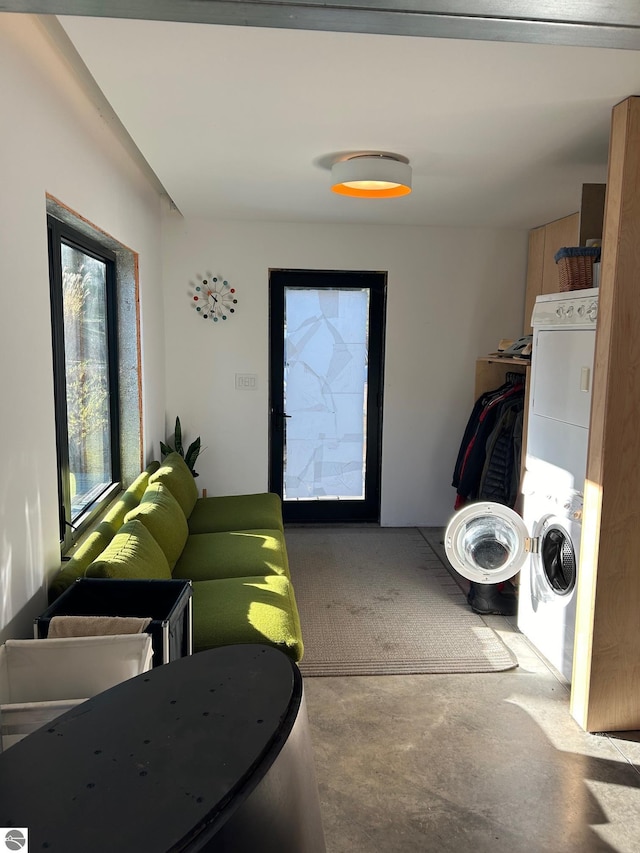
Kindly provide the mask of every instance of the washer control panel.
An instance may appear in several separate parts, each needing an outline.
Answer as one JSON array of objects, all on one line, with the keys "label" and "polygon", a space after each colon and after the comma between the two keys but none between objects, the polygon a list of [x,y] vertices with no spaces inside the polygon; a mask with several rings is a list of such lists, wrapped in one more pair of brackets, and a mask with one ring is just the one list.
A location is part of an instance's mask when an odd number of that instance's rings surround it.
[{"label": "washer control panel", "polygon": [[598,314],[598,288],[592,288],[568,293],[547,294],[539,296],[536,300],[532,316],[532,326],[536,327],[563,326],[568,327],[579,326],[586,327],[595,326]]}]

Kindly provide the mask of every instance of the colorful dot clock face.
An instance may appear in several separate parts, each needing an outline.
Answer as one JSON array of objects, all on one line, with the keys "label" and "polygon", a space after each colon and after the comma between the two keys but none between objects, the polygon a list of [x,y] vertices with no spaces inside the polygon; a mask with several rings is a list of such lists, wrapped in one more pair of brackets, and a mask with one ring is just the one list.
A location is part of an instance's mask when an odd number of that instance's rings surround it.
[{"label": "colorful dot clock face", "polygon": [[218,277],[206,277],[195,287],[192,299],[198,313],[204,320],[211,320],[215,323],[228,320],[235,313],[237,302],[236,290],[225,280]]}]

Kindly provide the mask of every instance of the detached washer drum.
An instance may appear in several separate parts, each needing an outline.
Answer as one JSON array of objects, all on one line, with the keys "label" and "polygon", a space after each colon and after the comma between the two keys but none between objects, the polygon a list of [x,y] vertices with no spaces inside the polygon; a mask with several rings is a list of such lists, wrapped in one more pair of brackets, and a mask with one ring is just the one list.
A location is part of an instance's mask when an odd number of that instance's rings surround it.
[{"label": "detached washer drum", "polygon": [[527,546],[529,539],[526,527],[521,517],[508,507],[492,502],[481,502],[465,506],[452,519],[447,527],[445,535],[445,550],[451,565],[464,577],[473,582],[484,584],[494,584],[509,579],[519,572],[528,555]]}]

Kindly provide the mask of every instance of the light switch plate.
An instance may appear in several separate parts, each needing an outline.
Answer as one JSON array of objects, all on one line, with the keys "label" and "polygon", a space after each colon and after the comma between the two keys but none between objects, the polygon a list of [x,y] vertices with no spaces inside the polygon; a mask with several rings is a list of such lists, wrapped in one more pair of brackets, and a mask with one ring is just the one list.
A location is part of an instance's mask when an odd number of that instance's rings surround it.
[{"label": "light switch plate", "polygon": [[235,386],[236,390],[246,390],[255,391],[257,388],[257,374],[241,374],[235,373]]}]

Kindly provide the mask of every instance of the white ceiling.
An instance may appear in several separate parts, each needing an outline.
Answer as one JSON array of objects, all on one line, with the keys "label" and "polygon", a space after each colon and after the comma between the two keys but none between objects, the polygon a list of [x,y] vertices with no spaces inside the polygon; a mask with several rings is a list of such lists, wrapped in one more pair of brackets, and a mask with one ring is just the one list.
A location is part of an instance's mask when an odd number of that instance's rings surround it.
[{"label": "white ceiling", "polygon": [[[640,92],[640,51],[453,39],[87,17],[59,17],[66,34],[139,149],[183,215],[221,219],[529,228],[578,209],[582,183],[605,182],[611,109],[621,99]],[[342,153],[365,150],[391,151],[408,157],[413,169],[413,194],[399,199],[363,200],[337,196],[329,191],[330,162]]]}]

